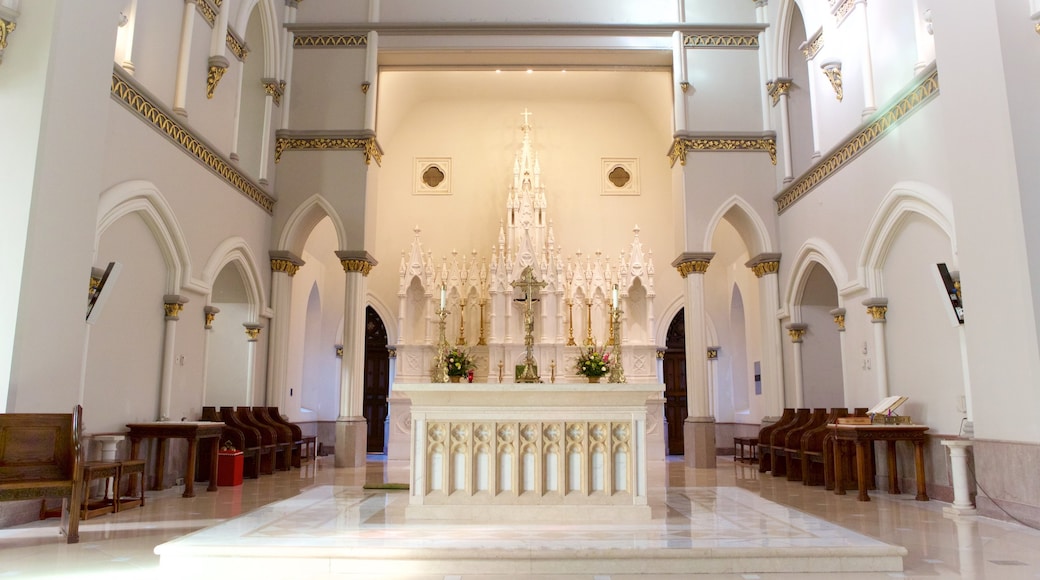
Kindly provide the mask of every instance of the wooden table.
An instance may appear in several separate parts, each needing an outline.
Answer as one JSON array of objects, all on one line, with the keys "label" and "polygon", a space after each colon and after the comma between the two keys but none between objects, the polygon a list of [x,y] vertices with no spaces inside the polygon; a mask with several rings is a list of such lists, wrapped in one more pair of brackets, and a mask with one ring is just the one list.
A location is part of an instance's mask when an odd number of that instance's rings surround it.
[{"label": "wooden table", "polygon": [[843,470],[844,456],[844,443],[854,443],[856,447],[856,464],[859,501],[870,501],[868,493],[870,464],[870,446],[876,441],[883,441],[887,443],[887,454],[889,477],[889,493],[900,494],[896,462],[896,441],[908,441],[914,444],[917,493],[915,499],[919,501],[928,501],[924,465],[924,453],[925,433],[929,428],[923,425],[885,425],[881,424],[863,425],[853,425],[839,424],[828,426],[833,430],[835,438],[835,455],[834,461],[835,477],[835,494],[845,495]]},{"label": "wooden table", "polygon": [[222,422],[192,421],[180,422],[155,422],[127,424],[131,446],[130,458],[137,458],[142,438],[157,438],[158,454],[156,465],[155,489],[162,489],[164,466],[166,455],[166,439],[171,438],[182,438],[188,440],[189,448],[185,478],[185,490],[182,496],[186,498],[194,497],[193,487],[198,445],[199,440],[211,439],[210,481],[206,491],[217,491],[217,462],[220,439],[224,425]]}]

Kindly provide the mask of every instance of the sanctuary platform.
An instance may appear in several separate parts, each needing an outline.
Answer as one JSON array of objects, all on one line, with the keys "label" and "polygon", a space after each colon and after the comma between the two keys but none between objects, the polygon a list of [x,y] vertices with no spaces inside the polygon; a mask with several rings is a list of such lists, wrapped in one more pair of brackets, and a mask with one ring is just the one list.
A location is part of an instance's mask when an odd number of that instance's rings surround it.
[{"label": "sanctuary platform", "polygon": [[691,487],[655,488],[651,501],[653,516],[649,521],[610,524],[563,522],[516,523],[461,521],[417,521],[404,517],[409,495],[402,492],[366,491],[357,487],[317,486],[293,497],[155,547],[161,570],[171,577],[182,577],[184,571],[205,571],[206,578],[255,577],[273,578],[398,577],[473,574],[517,576],[531,574],[654,574],[808,572],[837,573],[902,571],[906,548],[886,544],[765,499],[752,492],[734,487]]}]

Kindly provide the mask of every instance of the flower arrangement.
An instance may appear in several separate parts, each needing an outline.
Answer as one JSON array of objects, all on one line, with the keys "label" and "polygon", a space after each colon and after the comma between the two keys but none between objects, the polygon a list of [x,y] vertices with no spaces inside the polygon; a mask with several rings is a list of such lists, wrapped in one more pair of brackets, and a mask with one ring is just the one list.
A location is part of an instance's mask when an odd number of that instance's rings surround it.
[{"label": "flower arrangement", "polygon": [[576,369],[579,374],[588,377],[601,377],[608,374],[610,367],[609,354],[595,346],[591,346],[582,350],[576,361]]},{"label": "flower arrangement", "polygon": [[448,350],[444,358],[448,377],[463,377],[467,375],[471,369],[475,368],[475,365],[466,349],[455,347]]}]

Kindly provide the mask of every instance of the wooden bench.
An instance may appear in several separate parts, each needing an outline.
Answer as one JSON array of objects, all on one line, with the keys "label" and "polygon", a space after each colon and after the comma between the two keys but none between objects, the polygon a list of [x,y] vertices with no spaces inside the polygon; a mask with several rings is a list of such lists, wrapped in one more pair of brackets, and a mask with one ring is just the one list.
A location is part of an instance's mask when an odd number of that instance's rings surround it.
[{"label": "wooden bench", "polygon": [[82,406],[76,405],[70,414],[0,413],[0,501],[59,498],[63,500],[61,529],[70,544],[79,542],[79,526],[82,497],[81,437],[82,423]]}]

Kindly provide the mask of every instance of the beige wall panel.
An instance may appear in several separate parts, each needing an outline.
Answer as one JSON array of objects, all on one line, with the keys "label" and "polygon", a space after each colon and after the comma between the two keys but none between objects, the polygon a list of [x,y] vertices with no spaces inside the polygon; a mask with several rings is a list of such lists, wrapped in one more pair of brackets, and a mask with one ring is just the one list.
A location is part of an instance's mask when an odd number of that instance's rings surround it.
[{"label": "beige wall panel", "polygon": [[687,50],[687,68],[691,86],[687,94],[688,126],[689,131],[750,132],[760,132],[762,128],[761,101],[765,88],[760,86],[758,72],[759,58],[756,50],[704,50]]},{"label": "beige wall panel", "polygon": [[316,194],[322,195],[335,209],[346,231],[348,247],[335,250],[366,250],[373,253],[371,248],[364,248],[365,226],[365,192],[368,167],[362,151],[337,150],[333,151],[285,151],[277,168],[277,188],[281,196],[276,208],[274,232],[276,240],[280,237],[290,214],[304,201]]},{"label": "beige wall panel", "polygon": [[293,82],[291,100],[290,127],[295,130],[338,129],[360,130],[364,125],[365,94],[361,92],[361,83],[365,81],[365,68],[366,50],[362,47],[346,49],[294,49],[293,54]]},{"label": "beige wall panel", "polygon": [[[184,4],[180,2],[146,2],[138,2],[136,14],[132,59],[135,66],[134,77],[150,92],[168,106],[172,107],[175,88],[178,54],[180,42]],[[201,15],[195,15],[195,29],[209,29]]]},{"label": "beige wall panel", "polygon": [[718,24],[751,23],[756,22],[755,7],[754,2],[731,2],[727,0],[681,0],[685,7],[685,22],[700,24]]},{"label": "beige wall panel", "polygon": [[682,251],[710,251],[705,248],[705,240],[710,223],[716,212],[722,209],[723,204],[736,195],[753,208],[774,240],[775,247],[776,226],[774,206],[770,198],[775,168],[771,163],[767,153],[758,151],[746,152],[688,152],[685,171],[687,245]]}]

